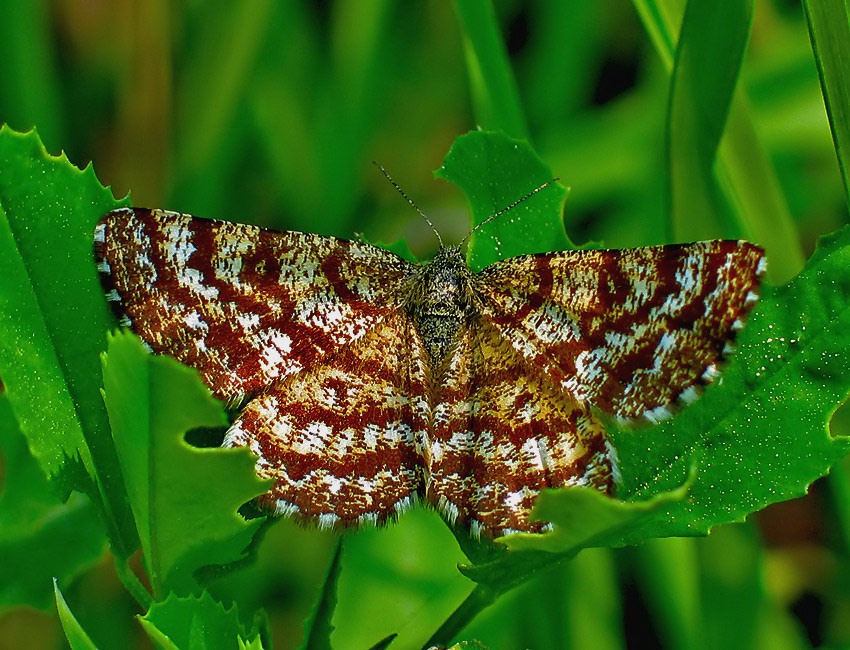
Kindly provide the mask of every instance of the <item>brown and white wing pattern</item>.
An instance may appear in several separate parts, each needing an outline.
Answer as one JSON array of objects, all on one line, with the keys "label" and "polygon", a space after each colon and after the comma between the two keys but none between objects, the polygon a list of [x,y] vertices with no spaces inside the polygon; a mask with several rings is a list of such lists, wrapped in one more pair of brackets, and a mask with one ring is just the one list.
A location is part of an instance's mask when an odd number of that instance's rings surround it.
[{"label": "brown and white wing pattern", "polygon": [[[95,254],[109,300],[122,309],[124,325],[131,326],[155,352],[168,354],[197,370],[216,396],[245,406],[226,435],[225,445],[249,447],[258,457],[257,472],[274,483],[260,501],[272,509],[325,527],[381,523],[423,496],[453,521],[467,525],[474,535],[545,531],[547,524],[528,520],[536,497],[543,488],[585,485],[610,494],[618,478],[616,455],[592,406],[626,420],[642,417],[655,422],[668,416],[675,400],[694,401],[700,387],[716,378],[719,364],[755,302],[766,259],[760,247],[737,241],[715,241],[618,251],[577,251],[523,256],[498,262],[475,275],[443,248],[440,266],[418,267],[385,250],[366,244],[295,232],[275,232],[248,225],[200,219],[172,212],[127,208],[108,213],[95,229]],[[453,337],[453,323],[461,323],[446,358],[433,336]],[[430,267],[440,291],[421,279]]]},{"label": "brown and white wing pattern", "polygon": [[574,251],[523,256],[495,263],[476,276],[476,291],[481,300],[481,313],[528,362],[577,398],[626,420],[642,417],[657,422],[670,415],[670,406],[678,399],[689,403],[698,397],[698,389],[718,376],[718,362],[732,349],[731,344],[757,298],[760,277],[766,269],[763,249],[742,241],[708,241],[685,245],[668,245],[625,250]]},{"label": "brown and white wing pattern", "polygon": [[612,490],[616,472],[616,455],[601,424],[588,408],[551,380],[512,347],[492,324],[480,319],[466,331],[454,351],[433,416],[427,453],[427,498],[452,521],[469,526],[473,534],[500,535],[518,531],[539,532],[547,527],[544,523],[528,521],[535,499],[541,489],[571,486],[590,486],[607,493]]},{"label": "brown and white wing pattern", "polygon": [[424,469],[422,450],[428,419],[424,347],[406,316],[396,314],[312,368],[282,379],[249,402],[224,439],[227,446],[248,446],[259,458],[256,469],[261,477],[275,480],[272,489],[259,500],[277,513],[289,515],[327,527],[380,522],[396,515],[416,500],[423,487]]},{"label": "brown and white wing pattern", "polygon": [[370,245],[299,232],[276,232],[249,225],[203,219],[168,211],[127,208],[108,213],[94,231],[96,259],[109,299],[118,304],[125,317],[121,323],[131,327],[158,353],[168,354],[197,370],[216,396],[236,403],[287,375],[312,367],[318,360],[362,336],[398,309],[402,284],[414,267],[393,253]]}]

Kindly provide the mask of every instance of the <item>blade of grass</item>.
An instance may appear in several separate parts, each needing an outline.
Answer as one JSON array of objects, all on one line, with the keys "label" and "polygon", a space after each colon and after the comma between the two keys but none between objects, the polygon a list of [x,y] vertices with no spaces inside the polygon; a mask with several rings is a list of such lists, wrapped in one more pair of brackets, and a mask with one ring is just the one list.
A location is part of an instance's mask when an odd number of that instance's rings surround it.
[{"label": "blade of grass", "polygon": [[[802,0],[811,43],[820,79],[822,93],[826,108],[839,167],[844,185],[848,208],[850,208],[850,130],[850,33],[850,9],[847,0]],[[829,473],[828,480],[831,497],[829,505],[841,535],[842,545],[846,551],[850,534],[850,484],[845,467],[839,464]],[[846,560],[841,563],[841,572],[846,575],[848,567]]]},{"label": "blade of grass", "polygon": [[817,65],[836,152],[849,205],[850,206],[850,116],[850,33],[850,19],[847,0],[803,0],[810,37]]},{"label": "blade of grass", "polygon": [[[718,528],[707,537],[694,540],[701,570],[699,613],[702,619],[701,635],[702,647],[709,648],[741,647],[754,648],[765,642],[758,635],[758,627],[770,608],[770,597],[763,586],[764,554],[758,528],[753,520],[742,524]],[[795,646],[792,642],[780,644],[777,650]],[[760,645],[773,648],[777,646]]]},{"label": "blade of grass", "polygon": [[727,211],[718,190],[713,170],[719,142],[723,133],[749,35],[753,6],[752,0],[691,0],[688,4],[682,23],[671,81],[666,135],[668,148],[670,217],[675,240],[704,240],[732,229],[722,222]]},{"label": "blade of grass", "polygon": [[622,624],[623,616],[620,587],[614,553],[609,549],[585,549],[572,561],[563,565],[566,574],[565,587],[567,591],[564,604],[567,620],[564,626],[569,639],[569,647],[575,650],[619,650],[627,647]]},{"label": "blade of grass", "polygon": [[637,560],[636,568],[640,577],[640,584],[657,627],[665,648],[680,649],[699,647],[702,634],[701,604],[699,594],[699,573],[696,540],[688,538],[651,539],[634,549],[634,556]]},{"label": "blade of grass", "polygon": [[0,126],[0,274],[0,369],[13,410],[34,456],[64,497],[71,490],[83,491],[102,506],[113,552],[123,557],[131,555],[138,543],[111,439],[106,414],[99,392],[98,355],[105,345],[104,333],[111,323],[92,257],[92,233],[99,216],[121,205],[98,181],[91,166],[80,171],[63,156],[49,156],[35,132],[21,134]]},{"label": "blade of grass", "polygon": [[204,21],[202,31],[197,37],[199,45],[185,63],[178,87],[182,91],[177,94],[177,125],[174,131],[177,135],[175,166],[176,177],[200,175],[217,157],[220,142],[237,115],[240,98],[250,76],[249,72],[254,66],[268,27],[268,16],[272,8],[270,0],[235,5],[223,13],[218,6],[210,6],[208,20]]},{"label": "blade of grass", "polygon": [[47,3],[42,0],[4,0],[0,5],[0,112],[3,120],[21,131],[37,126],[42,139],[50,150],[56,150],[69,141],[65,133],[64,113],[58,108],[64,105],[58,76],[55,68],[54,49],[55,40],[50,32],[50,20]]},{"label": "blade of grass", "polygon": [[644,26],[657,54],[660,58],[664,68],[669,72],[673,70],[675,55],[676,43],[678,36],[678,28],[682,21],[685,2],[668,0],[632,0],[633,5]]},{"label": "blade of grass", "polygon": [[[529,16],[533,23],[531,28],[535,36],[524,49],[521,67],[526,110],[530,123],[544,127],[561,123],[566,115],[575,114],[592,93],[599,57],[604,46],[601,25],[605,24],[605,6],[595,0],[573,0],[569,2],[540,2]],[[569,32],[570,38],[563,38]]]},{"label": "blade of grass", "polygon": [[324,189],[317,160],[323,153],[315,140],[316,99],[326,92],[327,79],[322,73],[328,69],[322,35],[311,15],[310,7],[303,3],[288,3],[275,7],[272,17],[275,35],[267,44],[251,85],[248,106],[251,111],[251,121],[257,128],[259,153],[268,165],[272,185],[269,190],[280,205],[280,222],[272,222],[267,225],[311,232],[321,232],[316,214]]},{"label": "blade of grass", "polygon": [[171,7],[167,1],[159,0],[133,5],[121,5],[115,10],[124,13],[119,22],[127,27],[120,37],[127,42],[126,65],[121,67],[118,132],[122,153],[117,158],[120,186],[132,188],[133,198],[137,205],[163,205],[165,198],[162,194],[169,174],[170,135],[174,88],[173,77]]},{"label": "blade of grass", "polygon": [[[733,98],[725,133],[721,139],[714,168],[719,179],[721,189],[734,210],[734,214],[740,225],[740,231],[747,237],[765,246],[771,263],[768,270],[768,278],[775,283],[786,281],[802,267],[804,258],[798,236],[772,165],[757,138],[748,107],[740,89]],[[632,0],[634,5],[665,68],[672,73],[683,3],[678,0]],[[724,14],[717,14],[716,18],[722,21]]]},{"label": "blade of grass", "polygon": [[793,220],[774,169],[760,141],[750,116],[748,104],[740,93],[733,100],[725,134],[721,140],[715,169],[721,186],[732,205],[741,225],[741,235],[762,245],[768,252],[768,266],[767,277],[772,284],[786,282],[802,269],[805,259],[796,225]]},{"label": "blade of grass", "polygon": [[529,139],[528,130],[515,81],[496,19],[492,3],[488,0],[456,0],[455,5],[463,32],[465,53],[476,122],[479,127],[485,130],[502,131],[514,138]]},{"label": "blade of grass", "polygon": [[339,537],[335,546],[320,593],[314,605],[309,617],[305,622],[305,635],[300,648],[304,650],[322,650],[331,648],[330,637],[333,630],[332,618],[337,601],[337,586],[341,568],[340,561],[343,537]]},{"label": "blade of grass", "polygon": [[[361,197],[359,181],[363,172],[364,151],[377,125],[375,116],[381,114],[386,95],[382,87],[389,75],[392,56],[385,45],[390,37],[392,3],[387,0],[364,0],[357,3],[336,3],[331,15],[332,25],[331,39],[332,59],[329,63],[331,70],[331,80],[322,97],[317,119],[319,140],[317,144],[320,190],[316,195],[315,209],[321,216],[321,231],[339,233],[350,232],[352,218]],[[338,111],[340,100],[345,102],[345,111]]]}]

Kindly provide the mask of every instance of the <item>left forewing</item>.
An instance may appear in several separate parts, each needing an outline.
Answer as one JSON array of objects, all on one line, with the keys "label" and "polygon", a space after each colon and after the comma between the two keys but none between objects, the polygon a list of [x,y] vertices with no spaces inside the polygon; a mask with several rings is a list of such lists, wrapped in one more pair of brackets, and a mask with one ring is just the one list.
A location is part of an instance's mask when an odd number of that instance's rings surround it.
[{"label": "left forewing", "polygon": [[124,315],[121,323],[134,329],[156,353],[166,353],[199,370],[205,382],[220,399],[239,400],[282,377],[298,372],[356,339],[399,310],[403,285],[413,266],[391,252],[370,245],[297,232],[277,232],[249,225],[203,219],[168,211],[127,208],[108,213],[95,230],[95,254],[108,296]]}]

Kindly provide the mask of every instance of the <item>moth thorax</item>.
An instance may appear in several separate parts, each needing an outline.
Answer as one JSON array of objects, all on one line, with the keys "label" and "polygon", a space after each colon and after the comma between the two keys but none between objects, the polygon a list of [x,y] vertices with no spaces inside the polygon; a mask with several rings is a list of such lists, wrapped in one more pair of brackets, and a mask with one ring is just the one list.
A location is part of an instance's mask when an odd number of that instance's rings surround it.
[{"label": "moth thorax", "polygon": [[458,248],[442,248],[433,260],[422,268],[410,297],[408,308],[426,349],[433,369],[438,369],[446,357],[461,328],[471,314],[470,272]]}]

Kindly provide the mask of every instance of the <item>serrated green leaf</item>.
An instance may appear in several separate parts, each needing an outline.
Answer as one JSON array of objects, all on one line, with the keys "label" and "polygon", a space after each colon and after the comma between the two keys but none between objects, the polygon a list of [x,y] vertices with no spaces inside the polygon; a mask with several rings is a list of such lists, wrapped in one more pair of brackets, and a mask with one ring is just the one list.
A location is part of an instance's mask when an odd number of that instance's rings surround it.
[{"label": "serrated green leaf", "polygon": [[157,647],[166,650],[235,650],[239,648],[262,648],[256,633],[246,629],[240,622],[236,606],[227,609],[205,591],[199,596],[179,597],[172,593],[163,601],[154,603],[145,615],[138,618],[144,630]]},{"label": "serrated green leaf", "polygon": [[[848,344],[842,337],[842,318],[850,318],[850,290],[845,287],[850,268],[849,232],[843,231],[824,240],[802,274],[786,287],[768,288],[742,335],[734,362],[707,394],[668,423],[641,431],[613,432],[624,480],[618,495],[625,501],[647,499],[682,487],[692,466],[697,468],[693,486],[686,499],[669,501],[668,506],[638,519],[643,522],[616,543],[634,543],[651,536],[704,534],[713,525],[743,519],[746,515],[770,503],[799,495],[849,449],[848,441],[831,439],[825,429],[828,418],[850,389],[850,361],[844,351]],[[517,144],[495,134],[473,133],[459,138],[449,154],[442,176],[463,184],[477,220],[489,211],[492,198],[479,188],[488,186],[485,181],[472,182],[470,169],[482,158],[504,165],[507,156],[481,154]],[[543,203],[528,213],[526,223],[506,220],[502,225],[517,248],[526,244],[527,228],[543,228],[560,218],[560,205]],[[525,165],[539,171],[539,160],[528,147],[517,146],[508,167],[477,168],[497,185]],[[539,500],[543,503],[555,495],[549,492]],[[530,536],[542,540],[547,536]]]},{"label": "serrated green leaf", "polygon": [[0,394],[0,448],[4,460],[5,472],[0,500],[0,553],[3,569],[0,573],[0,607],[27,605],[43,609],[51,608],[54,598],[52,579],[68,580],[97,560],[103,550],[105,539],[93,502],[76,493],[63,505],[27,447],[6,399]]},{"label": "serrated green leaf", "polygon": [[543,534],[516,534],[501,539],[510,550],[531,550],[573,554],[586,547],[615,545],[621,536],[621,531],[650,514],[664,510],[670,503],[679,503],[687,496],[691,481],[689,480],[677,489],[655,495],[645,501],[626,502],[614,499],[594,489],[574,487],[552,490],[543,490],[533,511],[533,518],[555,524],[554,530]]},{"label": "serrated green leaf", "polygon": [[238,645],[239,650],[263,650],[263,646],[262,639],[258,636],[247,642],[240,638],[237,639]]},{"label": "serrated green leaf", "polygon": [[699,470],[687,500],[646,521],[646,527],[622,538],[626,544],[646,536],[705,534],[714,525],[737,521],[771,503],[803,495],[810,484],[850,450],[850,439],[830,437],[828,420],[850,391],[850,358],[847,335],[850,316],[850,232],[847,228],[823,238],[802,273],[785,287],[766,287],[760,302],[740,338],[740,345],[731,365],[699,401],[669,422],[645,432],[620,432],[614,435],[624,474],[623,499],[641,498],[678,484],[688,463],[695,462]]},{"label": "serrated green leaf", "polygon": [[[651,537],[704,534],[714,525],[739,520],[770,503],[800,495],[850,448],[848,439],[831,439],[825,427],[829,417],[850,391],[850,347],[840,333],[850,330],[850,272],[850,233],[843,231],[824,242],[801,276],[787,287],[768,289],[741,338],[734,363],[697,403],[666,424],[641,431],[611,431],[624,479],[618,494],[622,503],[585,489],[547,490],[539,499],[534,516],[558,522],[554,532],[542,535],[517,535],[499,540],[504,546],[457,536],[473,565],[462,567],[463,573],[480,584],[432,637],[432,641],[449,640],[465,621],[492,602],[496,595],[522,582],[536,570],[572,555],[585,546],[637,544]],[[560,208],[544,205],[527,216],[531,228],[541,228],[560,218]],[[525,233],[509,221],[504,235],[517,243],[513,254],[521,253]],[[488,198],[476,209],[481,194],[467,191],[475,215],[489,212]],[[478,151],[490,145],[491,134],[476,134]],[[502,181],[508,172],[490,169],[490,176]],[[511,172],[523,165],[522,155],[512,162]]]},{"label": "serrated green leaf", "polygon": [[78,622],[69,608],[55,580],[53,582],[54,596],[58,613],[65,635],[72,650],[98,650],[88,635]]},{"label": "serrated green leaf", "polygon": [[337,541],[322,587],[309,618],[305,622],[305,637],[300,647],[304,650],[331,650],[330,638],[334,628],[331,621],[337,602],[337,585],[341,569],[340,561],[342,550],[342,536]]},{"label": "serrated green leaf", "polygon": [[[512,139],[502,133],[470,132],[456,139],[435,175],[455,184],[462,189],[470,204],[473,226],[512,204],[553,178],[553,174],[525,141]],[[559,183],[554,183],[483,226],[471,236],[468,261],[475,272],[499,259],[527,253],[545,252],[573,248],[566,236],[563,223],[563,207],[568,191]]]},{"label": "serrated green leaf", "polygon": [[500,592],[524,580],[536,570],[568,557],[573,557],[584,548],[620,545],[624,532],[642,524],[648,516],[666,511],[670,503],[679,503],[687,496],[693,477],[675,490],[658,494],[644,501],[625,502],[614,499],[594,489],[574,487],[543,491],[534,507],[533,518],[553,522],[555,529],[543,534],[515,534],[497,540],[510,552],[476,556],[473,564],[460,567],[461,573],[480,584]]},{"label": "serrated green leaf", "polygon": [[33,455],[64,496],[74,489],[81,490],[102,504],[114,551],[125,558],[135,547],[134,533],[99,391],[100,384],[98,354],[105,348],[104,333],[110,321],[92,258],[92,230],[102,214],[121,205],[97,180],[91,166],[81,172],[63,156],[48,156],[34,131],[24,135],[5,127],[0,128],[0,370],[13,411]]},{"label": "serrated green leaf", "polygon": [[258,478],[254,469],[255,459],[247,449],[194,448],[185,441],[184,434],[192,428],[224,426],[226,422],[222,408],[201,382],[196,372],[169,358],[148,355],[135,335],[125,332],[109,336],[109,351],[103,358],[104,393],[118,456],[124,473],[131,507],[136,521],[149,574],[156,595],[172,590],[181,593],[196,591],[199,587],[192,574],[204,565],[231,563],[241,559],[254,534],[264,520],[245,521],[237,512],[239,506],[266,491],[268,483]]}]

